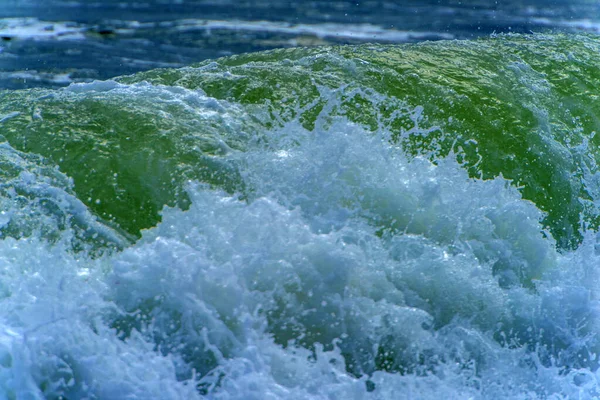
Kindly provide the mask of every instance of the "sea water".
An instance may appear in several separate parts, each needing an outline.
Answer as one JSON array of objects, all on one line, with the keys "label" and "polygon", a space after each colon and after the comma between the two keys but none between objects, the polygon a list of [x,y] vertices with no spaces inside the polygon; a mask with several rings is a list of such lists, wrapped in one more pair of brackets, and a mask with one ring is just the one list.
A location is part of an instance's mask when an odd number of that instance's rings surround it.
[{"label": "sea water", "polygon": [[599,307],[597,96],[600,41],[594,36],[550,34],[529,36],[505,35],[485,39],[396,46],[372,45],[281,50],[230,57],[178,69],[162,69],[106,81],[75,84],[60,90],[39,89],[0,92],[0,203],[0,398],[179,399],[436,399],[592,399],[598,397]]},{"label": "sea water", "polygon": [[75,82],[88,82],[160,67],[181,67],[204,60],[240,53],[287,47],[371,43],[398,43],[446,39],[470,39],[495,33],[524,33],[554,31],[599,33],[600,7],[594,0],[506,0],[498,1],[476,0],[427,0],[379,1],[317,0],[307,1],[273,0],[234,1],[230,0],[102,0],[3,0],[0,6],[0,88],[59,87]]}]

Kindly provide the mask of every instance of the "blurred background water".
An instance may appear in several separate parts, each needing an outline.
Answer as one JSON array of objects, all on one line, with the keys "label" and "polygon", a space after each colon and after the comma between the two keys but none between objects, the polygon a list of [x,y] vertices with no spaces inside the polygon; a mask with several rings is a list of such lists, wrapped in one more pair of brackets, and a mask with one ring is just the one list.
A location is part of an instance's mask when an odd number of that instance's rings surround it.
[{"label": "blurred background water", "polygon": [[582,31],[600,33],[600,2],[588,0],[496,0],[435,0],[367,1],[321,0],[292,1],[284,0],[85,0],[0,0],[0,88],[59,87],[75,82],[103,79],[159,67],[178,67],[209,58],[282,47],[374,42],[395,43],[447,39],[466,39],[503,32]]}]

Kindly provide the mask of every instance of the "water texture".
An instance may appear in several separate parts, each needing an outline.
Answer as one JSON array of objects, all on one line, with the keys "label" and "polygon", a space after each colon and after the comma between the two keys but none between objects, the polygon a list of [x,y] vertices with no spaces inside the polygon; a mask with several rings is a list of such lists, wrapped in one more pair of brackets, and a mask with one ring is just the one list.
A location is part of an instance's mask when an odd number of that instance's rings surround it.
[{"label": "water texture", "polygon": [[0,91],[0,234],[0,398],[192,399],[463,398],[484,399],[593,399],[598,397],[598,216],[596,110],[600,40],[593,35],[556,34],[508,34],[467,41],[445,41],[400,45],[368,45],[286,49],[221,58],[177,69],[168,68],[59,88]]},{"label": "water texture", "polygon": [[370,43],[398,43],[446,39],[470,39],[495,33],[523,33],[557,31],[599,33],[600,6],[593,0],[507,0],[499,1],[477,0],[330,1],[248,0],[242,1],[220,0],[69,1],[61,0],[4,0],[0,6],[0,88],[59,87],[75,82],[88,82],[160,67],[182,67],[192,63],[234,54],[286,47]]}]

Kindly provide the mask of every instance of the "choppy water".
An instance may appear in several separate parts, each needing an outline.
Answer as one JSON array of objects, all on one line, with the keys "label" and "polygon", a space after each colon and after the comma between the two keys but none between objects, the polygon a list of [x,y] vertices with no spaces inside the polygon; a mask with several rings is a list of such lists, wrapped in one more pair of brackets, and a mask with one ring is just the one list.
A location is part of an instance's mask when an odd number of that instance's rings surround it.
[{"label": "choppy water", "polygon": [[508,1],[467,0],[353,1],[303,1],[273,0],[269,1],[191,0],[165,1],[161,0],[127,1],[4,0],[0,7],[0,88],[59,87],[74,82],[88,82],[160,67],[182,67],[191,63],[233,54],[285,47],[368,42],[395,43],[445,39],[470,39],[478,36],[504,32],[525,33],[555,30],[574,32],[599,32],[600,8],[597,2],[589,0],[551,1],[544,0]]},{"label": "choppy water", "polygon": [[[209,60],[180,68],[168,57],[181,53],[182,40],[165,53],[165,68],[99,81],[73,83],[75,71],[55,82],[57,72],[4,70],[6,90],[0,92],[0,399],[439,399],[594,399],[600,397],[598,368],[600,256],[598,252],[599,200],[599,132],[600,38],[589,33],[489,34],[477,39],[402,44],[376,44],[282,49]],[[2,62],[27,63],[27,49],[74,52],[77,48],[104,49],[108,61],[129,39],[150,29],[233,29],[231,23],[218,18],[231,6],[224,3],[89,3],[84,7],[65,2],[43,9],[35,2],[18,1],[6,12],[10,18],[38,15],[37,20],[8,20]],[[320,10],[301,24],[290,24],[282,11],[281,21],[258,22],[265,8],[238,5],[234,41],[254,31],[249,49],[258,50],[257,37],[316,37],[325,42],[341,39],[322,33],[327,7],[348,10],[355,3],[317,2],[305,10]],[[593,23],[594,3],[528,5],[502,19],[506,4],[495,7],[496,22],[481,30],[516,26],[517,15],[527,16],[522,29],[544,15],[549,25]],[[357,25],[393,36],[402,30],[375,23],[375,13],[355,14],[350,38],[362,42]],[[434,9],[459,26],[461,13],[486,13],[484,4],[447,3]],[[93,73],[83,79],[160,66],[141,44],[139,56],[152,61]],[[433,28],[435,38],[472,36],[478,29]],[[162,5],[174,16],[170,26],[153,21]],[[202,21],[188,15],[191,4],[214,12]],[[16,75],[30,73],[37,88],[22,90]],[[70,8],[74,14],[60,25],[52,12],[62,16]],[[52,29],[39,29],[43,20],[54,20]],[[413,19],[412,35],[426,26]],[[56,67],[62,75],[73,58]],[[99,32],[111,17],[111,31]],[[72,64],[78,74],[88,67]]]},{"label": "choppy water", "polygon": [[0,314],[0,393],[6,398],[190,399],[461,398],[598,398],[598,368],[597,137],[597,65],[600,43],[597,37],[553,34],[396,46],[375,45],[283,50],[226,58],[180,69],[162,69],[108,81],[76,84],[60,90],[40,89],[0,92],[1,171]]}]

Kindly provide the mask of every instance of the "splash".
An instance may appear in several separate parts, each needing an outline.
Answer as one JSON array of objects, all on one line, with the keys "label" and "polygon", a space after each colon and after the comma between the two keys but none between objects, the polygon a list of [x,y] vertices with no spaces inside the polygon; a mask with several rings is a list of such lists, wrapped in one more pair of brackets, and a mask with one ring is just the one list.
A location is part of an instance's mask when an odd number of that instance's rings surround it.
[{"label": "splash", "polygon": [[[306,398],[427,398],[598,398],[598,261],[596,230],[588,217],[594,212],[596,169],[591,122],[576,123],[569,139],[550,139],[560,107],[546,108],[558,85],[525,62],[506,61],[507,83],[518,77],[519,89],[546,102],[537,106],[538,137],[507,123],[512,136],[547,144],[556,165],[580,165],[578,172],[563,178],[585,189],[588,214],[581,211],[577,247],[569,248],[554,236],[562,225],[548,225],[549,210],[527,197],[539,182],[529,172],[542,172],[515,152],[511,162],[522,167],[519,181],[486,169],[507,153],[494,154],[494,119],[479,132],[466,122],[463,108],[441,120],[431,111],[437,100],[414,105],[414,98],[383,93],[366,72],[380,68],[378,77],[389,79],[394,74],[381,65],[371,70],[383,51],[431,55],[435,44],[409,50],[346,48],[325,56],[300,50],[246,56],[278,59],[267,62],[234,58],[194,68],[152,72],[138,77],[74,86],[58,92],[36,91],[2,93],[0,127],[6,139],[0,147],[2,171],[0,231],[0,393],[7,398],[191,399]],[[365,80],[363,85],[343,82],[349,75]],[[492,80],[482,79],[468,88],[485,88]],[[506,112],[505,96],[499,93],[495,102]],[[162,82],[125,82],[152,76]],[[461,101],[466,98],[446,93],[445,101]],[[469,125],[469,136],[450,128]],[[520,38],[502,38],[501,47],[513,40],[520,46]],[[346,57],[370,55],[370,61]]]}]

